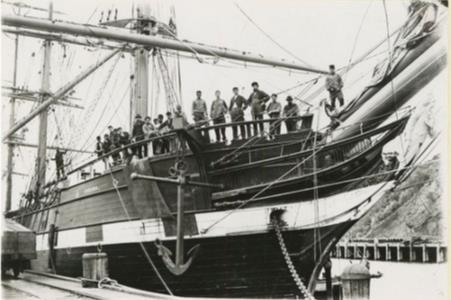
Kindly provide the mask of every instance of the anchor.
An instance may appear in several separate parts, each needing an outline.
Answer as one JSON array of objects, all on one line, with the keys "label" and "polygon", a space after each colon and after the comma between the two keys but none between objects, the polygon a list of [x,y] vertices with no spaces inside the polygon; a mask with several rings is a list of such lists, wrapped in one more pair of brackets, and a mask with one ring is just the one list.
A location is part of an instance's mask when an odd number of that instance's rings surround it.
[{"label": "anchor", "polygon": [[165,265],[170,272],[175,275],[181,275],[189,269],[201,246],[198,244],[191,248],[187,253],[188,258],[186,262],[184,262],[184,186],[194,186],[206,188],[223,188],[223,184],[211,184],[209,183],[192,181],[185,175],[186,171],[186,164],[182,161],[178,161],[169,171],[170,175],[178,178],[169,178],[153,176],[149,176],[135,173],[131,174],[131,180],[138,179],[151,180],[159,182],[169,183],[177,185],[177,232],[175,264],[171,258],[173,252],[166,247],[165,247],[160,240],[156,240],[155,244],[162,259]]}]

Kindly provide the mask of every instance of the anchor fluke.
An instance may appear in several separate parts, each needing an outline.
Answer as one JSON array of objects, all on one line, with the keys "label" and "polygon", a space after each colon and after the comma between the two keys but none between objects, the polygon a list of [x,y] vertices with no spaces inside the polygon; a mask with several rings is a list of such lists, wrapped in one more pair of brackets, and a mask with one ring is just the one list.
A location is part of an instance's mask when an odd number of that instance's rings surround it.
[{"label": "anchor fluke", "polygon": [[186,263],[174,263],[171,258],[172,254],[172,251],[166,247],[159,240],[155,240],[155,245],[158,250],[158,255],[160,255],[167,269],[173,274],[178,276],[181,275],[187,271],[195,258],[200,248],[199,244],[196,245],[189,250],[187,254],[188,258]]}]

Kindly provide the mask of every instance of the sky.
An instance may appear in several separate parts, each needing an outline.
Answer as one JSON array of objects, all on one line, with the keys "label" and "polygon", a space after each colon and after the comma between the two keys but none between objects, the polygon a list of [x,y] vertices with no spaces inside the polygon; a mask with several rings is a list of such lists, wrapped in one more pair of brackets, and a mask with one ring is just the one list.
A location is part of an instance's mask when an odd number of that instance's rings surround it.
[{"label": "sky", "polygon": [[[171,5],[175,10],[179,38],[201,43],[249,51],[271,57],[293,60],[298,59],[320,69],[327,69],[328,64],[334,64],[338,67],[346,66],[352,58],[356,58],[387,35],[386,22],[382,0],[280,0],[276,1],[260,0],[185,0],[159,1],[151,0],[152,14],[164,22],[168,22]],[[96,135],[103,134],[107,125],[129,127],[129,78],[131,70],[131,58],[127,55],[113,59],[75,88],[74,102],[84,106],[84,111],[55,106],[55,112],[50,112],[48,143],[52,145],[62,145],[93,150]],[[190,107],[196,90],[202,90],[204,98],[208,104],[213,100],[215,91],[220,90],[224,99],[229,102],[232,86],[238,86],[245,97],[251,92],[250,82],[258,81],[262,89],[268,93],[278,92],[317,76],[262,66],[254,66],[222,60],[215,64],[210,60],[200,64],[196,59],[181,59],[181,68],[183,109],[190,116]],[[65,46],[55,42],[52,49],[51,91],[55,90],[108,52],[77,46]],[[54,0],[54,9],[65,14],[55,14],[55,19],[84,23],[97,24],[103,11],[118,9],[118,18],[129,18],[131,13],[133,1]],[[39,91],[43,50],[39,40],[21,38],[19,52],[18,85]],[[2,34],[2,86],[10,86],[13,72],[14,36]],[[361,65],[345,79],[345,97],[352,97],[364,83],[354,81],[368,75],[368,71],[381,55]],[[396,28],[405,21],[408,2],[403,0],[387,1],[388,24],[390,31]],[[16,151],[16,171],[29,174],[34,167],[35,149],[22,148]],[[33,120],[27,127],[26,142],[37,143],[37,121]],[[153,117],[166,110],[164,96],[161,92],[153,111],[148,112]],[[33,107],[32,103],[19,101],[17,119],[26,115]],[[274,43],[243,15],[242,9],[263,31],[298,58],[293,57]],[[24,189],[27,179],[15,176],[15,199]],[[8,102],[2,100],[2,129],[7,128]],[[47,7],[45,0],[26,0],[29,5]],[[44,12],[37,13],[26,9],[21,12],[31,16],[46,17]],[[279,96],[282,103],[288,94],[297,95],[303,88],[299,88]],[[16,13],[4,4],[1,9],[3,14]],[[152,72],[149,84],[152,93],[157,93],[152,83],[155,79]],[[84,156],[74,158],[74,162],[89,158]],[[61,138],[55,138],[57,131],[62,131]],[[5,167],[3,163],[2,176]]]}]

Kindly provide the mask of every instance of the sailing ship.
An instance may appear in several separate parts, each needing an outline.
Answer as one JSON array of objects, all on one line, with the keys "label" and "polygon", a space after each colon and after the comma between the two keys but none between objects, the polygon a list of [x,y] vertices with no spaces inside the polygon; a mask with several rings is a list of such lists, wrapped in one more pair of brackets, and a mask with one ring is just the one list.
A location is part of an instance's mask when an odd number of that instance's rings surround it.
[{"label": "sailing ship", "polygon": [[[51,270],[59,274],[76,277],[82,275],[82,253],[102,251],[108,254],[110,276],[123,284],[147,290],[183,296],[242,297],[308,297],[314,292],[316,280],[329,252],[343,235],[388,191],[393,188],[407,166],[401,166],[394,155],[382,160],[383,147],[403,131],[410,116],[410,110],[399,110],[404,104],[446,66],[446,50],[441,40],[446,22],[446,13],[439,3],[420,2],[409,14],[407,21],[398,31],[386,59],[374,68],[372,80],[359,96],[348,103],[325,129],[313,125],[321,111],[309,112],[294,118],[298,124],[298,131],[265,137],[255,136],[227,143],[211,141],[209,137],[215,129],[271,122],[275,120],[247,121],[200,127],[188,126],[180,119],[174,118],[172,131],[116,150],[72,168],[64,180],[45,182],[38,166],[35,184],[39,187],[36,196],[8,215],[37,233],[38,258],[30,264],[33,270]],[[185,51],[195,50],[202,54],[219,56],[322,73],[317,70],[264,59],[220,48],[208,49],[204,46],[178,41],[154,28],[157,23],[141,9],[136,18],[108,22],[99,27],[16,16],[3,16],[3,25],[58,34],[70,34],[135,44],[136,84],[131,103],[133,113],[147,114],[146,62],[149,51],[148,46]],[[164,139],[178,146],[176,151],[133,160],[109,167],[102,173],[80,179],[80,173],[114,154]],[[123,49],[122,46],[51,96],[47,96],[30,116],[14,124],[4,137],[8,137],[19,129],[27,120],[42,113],[67,93],[80,80]],[[122,34],[116,27],[122,27],[133,23],[136,34]]]}]

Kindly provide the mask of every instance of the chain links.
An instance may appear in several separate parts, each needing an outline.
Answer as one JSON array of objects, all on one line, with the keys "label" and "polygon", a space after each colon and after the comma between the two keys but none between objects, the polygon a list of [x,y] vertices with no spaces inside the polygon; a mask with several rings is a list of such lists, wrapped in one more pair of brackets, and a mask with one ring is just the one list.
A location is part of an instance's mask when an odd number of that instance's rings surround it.
[{"label": "chain links", "polygon": [[312,300],[316,300],[314,297],[308,290],[301,280],[294,266],[290,256],[287,249],[280,229],[279,222],[275,219],[273,219],[272,223],[275,229],[276,234],[278,239],[278,242],[280,247],[286,263],[293,279],[296,285],[302,294],[305,299]]}]

